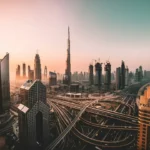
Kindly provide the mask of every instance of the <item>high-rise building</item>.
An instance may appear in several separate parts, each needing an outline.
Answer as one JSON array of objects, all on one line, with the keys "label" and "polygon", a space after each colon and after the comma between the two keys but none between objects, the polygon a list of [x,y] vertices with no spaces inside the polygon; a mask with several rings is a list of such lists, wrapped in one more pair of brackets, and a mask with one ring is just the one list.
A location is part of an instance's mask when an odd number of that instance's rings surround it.
[{"label": "high-rise building", "polygon": [[29,64],[28,67],[28,77],[29,79],[29,74],[31,69]]},{"label": "high-rise building", "polygon": [[28,74],[28,80],[30,80],[34,81],[34,70],[30,70]]},{"label": "high-rise building", "polygon": [[41,80],[41,67],[40,58],[39,54],[36,54],[34,62],[34,71],[35,79],[34,77],[35,81],[37,79]]},{"label": "high-rise building", "polygon": [[26,149],[44,149],[47,144],[48,144],[49,140],[49,107],[46,101],[46,88],[39,79],[35,81],[28,81],[24,84],[21,87],[21,95],[25,95],[24,96],[23,104],[21,104],[18,106],[19,112],[19,117],[18,115],[19,123],[19,136],[20,142],[23,148]]},{"label": "high-rise building", "polygon": [[47,66],[45,66],[44,69],[44,80],[48,79],[47,78]]},{"label": "high-rise building", "polygon": [[121,68],[121,89],[124,89],[125,87],[125,65],[124,61],[122,61]]},{"label": "high-rise building", "polygon": [[99,63],[99,62],[95,64],[95,85],[99,87],[97,88],[100,89],[102,84],[102,63]]},{"label": "high-rise building", "polygon": [[138,135],[137,150],[149,150],[150,148],[150,86],[148,86],[147,89],[145,89],[144,93],[145,94],[140,96],[140,102],[139,109],[138,120],[139,126]]},{"label": "high-rise building", "polygon": [[26,65],[27,64],[23,63],[23,78],[27,77],[26,76]]},{"label": "high-rise building", "polygon": [[68,37],[67,44],[68,42],[67,55],[66,66],[65,75],[63,80],[65,81],[63,81],[65,85],[66,84],[70,85],[71,83],[71,66],[70,53],[70,31],[68,26]]},{"label": "high-rise building", "polygon": [[93,81],[94,79],[93,75],[94,77],[93,72],[93,65],[91,63],[89,66],[89,84],[92,85],[95,83]]},{"label": "high-rise building", "polygon": [[49,72],[49,85],[52,86],[57,84],[57,76],[55,72]]},{"label": "high-rise building", "polygon": [[127,87],[129,84],[129,70],[127,66],[125,69],[125,86]]},{"label": "high-rise building", "polygon": [[117,68],[116,69],[116,90],[120,90],[121,88],[121,68],[119,67]]},{"label": "high-rise building", "polygon": [[106,62],[104,70],[105,70],[104,83],[106,91],[107,90],[111,89],[110,88],[111,82],[111,66],[110,62]]},{"label": "high-rise building", "polygon": [[10,96],[10,87],[9,72],[9,54],[7,53],[3,59],[0,59],[0,114],[8,110],[9,110]]},{"label": "high-rise building", "polygon": [[16,69],[16,77],[17,79],[20,78],[20,65],[18,65]]}]

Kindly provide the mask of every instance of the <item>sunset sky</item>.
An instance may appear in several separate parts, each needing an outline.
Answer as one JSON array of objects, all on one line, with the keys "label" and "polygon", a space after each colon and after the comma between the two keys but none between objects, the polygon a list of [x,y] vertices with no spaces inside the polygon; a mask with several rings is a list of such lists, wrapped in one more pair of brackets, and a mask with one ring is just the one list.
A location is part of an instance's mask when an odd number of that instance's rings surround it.
[{"label": "sunset sky", "polygon": [[49,71],[54,71],[64,73],[65,69],[66,61],[67,37],[67,31],[68,25],[70,26],[71,46],[71,62],[72,72],[76,71],[88,71],[88,66],[92,61],[92,59],[99,59],[104,63],[109,59],[112,65],[112,72],[117,67],[121,65],[121,60],[124,60],[129,69],[134,71],[137,66],[142,65],[145,70],[150,70],[150,0],[73,0],[0,0],[0,58],[3,58],[6,52],[10,52],[10,71],[15,73],[16,65],[25,62],[27,65],[30,64],[33,70],[34,59],[37,49],[41,59],[42,68],[47,65]]}]

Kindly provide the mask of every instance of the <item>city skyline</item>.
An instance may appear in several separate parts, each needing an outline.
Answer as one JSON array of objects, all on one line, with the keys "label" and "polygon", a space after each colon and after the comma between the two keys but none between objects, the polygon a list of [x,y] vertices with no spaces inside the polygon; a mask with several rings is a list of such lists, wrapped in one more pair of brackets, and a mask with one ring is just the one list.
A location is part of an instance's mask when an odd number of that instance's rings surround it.
[{"label": "city skyline", "polygon": [[150,34],[149,25],[150,25],[149,16],[150,11],[148,6],[150,2],[142,2],[133,0],[131,1],[118,1],[116,0],[112,2],[96,1],[94,3],[91,1],[76,1],[63,0],[65,1],[56,0],[32,1],[28,2],[23,0],[18,2],[17,0],[12,2],[8,0],[4,2],[0,1],[0,10],[1,24],[0,31],[1,35],[0,40],[1,41],[0,48],[1,49],[0,54],[2,57],[7,51],[10,55],[10,72],[16,73],[15,72],[17,65],[25,63],[33,68],[34,63],[34,59],[37,49],[41,59],[42,74],[45,65],[47,65],[48,70],[51,71],[55,70],[56,72],[65,73],[66,61],[67,37],[67,27],[70,26],[71,38],[71,56],[72,72],[77,71],[88,71],[88,67],[92,60],[100,58],[101,62],[105,63],[109,59],[112,66],[112,72],[121,64],[121,60],[125,60],[125,65],[129,66],[129,70],[135,71],[136,67],[142,64],[143,69],[150,70],[149,56],[147,54],[150,48],[149,42],[150,38]]}]

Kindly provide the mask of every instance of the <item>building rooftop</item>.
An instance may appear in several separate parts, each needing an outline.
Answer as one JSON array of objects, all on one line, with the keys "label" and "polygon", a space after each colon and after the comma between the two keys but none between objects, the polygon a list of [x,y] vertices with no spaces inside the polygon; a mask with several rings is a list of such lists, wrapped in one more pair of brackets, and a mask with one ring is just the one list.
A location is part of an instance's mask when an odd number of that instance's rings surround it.
[{"label": "building rooftop", "polygon": [[29,90],[33,83],[33,81],[31,80],[29,80],[23,84],[20,88],[23,89]]},{"label": "building rooftop", "polygon": [[29,108],[22,104],[19,104],[18,109],[24,113],[26,113],[29,109]]}]

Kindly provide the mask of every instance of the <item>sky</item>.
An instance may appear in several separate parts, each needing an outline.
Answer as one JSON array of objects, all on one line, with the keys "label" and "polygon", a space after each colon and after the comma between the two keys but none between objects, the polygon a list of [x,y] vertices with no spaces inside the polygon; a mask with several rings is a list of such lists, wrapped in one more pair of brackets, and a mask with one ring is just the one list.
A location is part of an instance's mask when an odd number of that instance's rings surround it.
[{"label": "sky", "polygon": [[129,70],[134,71],[138,66],[142,65],[143,69],[150,70],[150,59],[149,55],[150,47],[150,0],[74,0],[0,0],[0,58],[3,58],[7,51],[10,55],[10,72],[14,74],[17,64],[27,63],[33,70],[34,64],[34,57],[38,50],[41,59],[42,71],[44,71],[44,66],[46,65],[49,71],[54,71],[64,73],[66,68],[67,40],[67,29],[70,25],[71,51],[71,66],[72,72],[77,71],[88,71],[89,64],[100,58],[100,62],[105,63],[108,59],[112,66],[112,71],[114,71],[117,67],[121,65],[121,61],[125,60],[125,65],[129,67]]}]

